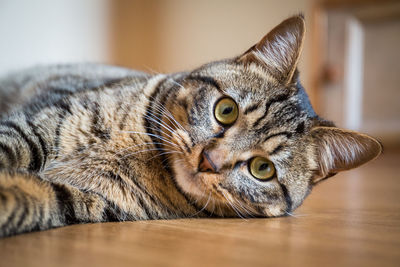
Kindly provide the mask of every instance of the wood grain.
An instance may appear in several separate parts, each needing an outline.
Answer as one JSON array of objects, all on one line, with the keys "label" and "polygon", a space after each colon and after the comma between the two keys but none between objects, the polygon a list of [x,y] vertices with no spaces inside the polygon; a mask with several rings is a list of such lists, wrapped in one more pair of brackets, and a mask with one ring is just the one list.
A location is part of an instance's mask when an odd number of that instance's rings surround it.
[{"label": "wood grain", "polygon": [[193,219],[162,221],[152,221],[79,225],[17,236],[0,240],[0,267],[23,266],[218,266],[400,266],[400,180],[399,173],[400,153],[388,153],[377,160],[358,169],[340,174],[319,185],[301,207],[290,217],[266,219]]}]

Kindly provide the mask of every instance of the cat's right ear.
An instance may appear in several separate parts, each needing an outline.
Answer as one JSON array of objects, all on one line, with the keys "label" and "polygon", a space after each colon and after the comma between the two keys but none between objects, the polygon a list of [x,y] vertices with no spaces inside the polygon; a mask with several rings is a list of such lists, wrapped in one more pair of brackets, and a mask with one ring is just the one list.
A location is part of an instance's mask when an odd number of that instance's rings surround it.
[{"label": "cat's right ear", "polygon": [[317,161],[317,172],[315,176],[312,180],[312,183],[315,184],[341,171],[348,170],[359,166],[375,158],[381,154],[382,150],[382,145],[375,139],[367,135],[353,131],[351,131],[334,127],[315,127],[310,131],[312,142],[315,147]]},{"label": "cat's right ear", "polygon": [[238,58],[238,61],[246,64],[251,63],[256,63],[266,67],[267,71],[271,73],[276,78],[281,82],[286,85],[293,82],[293,77],[295,73],[303,45],[305,32],[305,22],[303,16],[299,15],[287,19],[282,22],[272,30],[255,45]]}]

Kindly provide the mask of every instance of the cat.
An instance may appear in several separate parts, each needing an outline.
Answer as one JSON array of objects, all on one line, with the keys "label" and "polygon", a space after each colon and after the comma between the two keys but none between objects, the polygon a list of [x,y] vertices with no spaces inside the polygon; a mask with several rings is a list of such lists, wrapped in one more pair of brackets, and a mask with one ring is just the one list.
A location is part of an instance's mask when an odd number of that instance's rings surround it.
[{"label": "cat", "polygon": [[378,141],[364,134],[338,128],[315,113],[300,82],[297,67],[304,40],[305,23],[302,15],[287,18],[242,55],[206,64],[192,71],[166,75],[160,74],[153,75],[117,67],[92,64],[64,65],[35,68],[8,76],[0,82],[1,101],[0,144],[0,237],[80,223],[136,220],[214,217],[273,217],[286,215],[298,207],[316,184],[340,171],[351,169],[377,157],[383,149]]}]

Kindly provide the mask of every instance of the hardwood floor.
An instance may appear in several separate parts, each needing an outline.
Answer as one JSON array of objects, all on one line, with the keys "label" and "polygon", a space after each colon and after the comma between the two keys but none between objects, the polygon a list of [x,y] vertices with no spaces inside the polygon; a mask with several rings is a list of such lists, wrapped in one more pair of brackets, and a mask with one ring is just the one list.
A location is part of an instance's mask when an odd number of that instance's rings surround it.
[{"label": "hardwood floor", "polygon": [[388,152],[377,160],[358,169],[340,174],[316,187],[300,209],[296,211],[292,217],[265,219],[193,219],[166,221],[154,221],[79,225],[17,236],[0,240],[0,267],[23,266],[212,266],[400,266],[400,153]]}]

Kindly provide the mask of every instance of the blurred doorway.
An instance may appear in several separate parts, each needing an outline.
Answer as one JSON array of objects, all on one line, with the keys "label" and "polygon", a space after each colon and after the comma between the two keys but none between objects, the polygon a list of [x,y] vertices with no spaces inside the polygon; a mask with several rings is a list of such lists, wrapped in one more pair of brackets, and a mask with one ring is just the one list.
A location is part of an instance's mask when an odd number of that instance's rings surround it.
[{"label": "blurred doorway", "polygon": [[314,87],[314,96],[317,101],[317,108],[321,115],[332,120],[339,126],[368,133],[380,139],[387,147],[400,146],[400,55],[399,51],[400,43],[400,3],[396,1],[344,1],[332,0],[317,4],[314,10],[314,39],[313,72],[312,83]]}]

